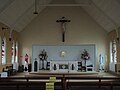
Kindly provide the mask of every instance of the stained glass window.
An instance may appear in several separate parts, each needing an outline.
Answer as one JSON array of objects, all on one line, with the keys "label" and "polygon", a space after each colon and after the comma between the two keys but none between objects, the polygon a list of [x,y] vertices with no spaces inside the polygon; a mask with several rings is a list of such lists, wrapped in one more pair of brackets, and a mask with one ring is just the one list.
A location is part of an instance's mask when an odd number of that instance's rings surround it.
[{"label": "stained glass window", "polygon": [[110,62],[117,62],[117,50],[116,41],[114,40],[115,41],[111,41],[110,44]]},{"label": "stained glass window", "polygon": [[[0,51],[2,51],[1,49],[2,49],[2,44],[1,46],[2,41],[0,36]],[[2,53],[2,52],[0,54],[0,65],[2,61],[1,62],[2,55],[1,57]]]},{"label": "stained glass window", "polygon": [[6,39],[5,36],[2,40],[1,45],[1,52],[2,50],[1,56],[2,64],[6,64]]},{"label": "stained glass window", "polygon": [[11,52],[12,56],[12,65],[14,63],[15,59],[15,43],[13,39],[12,44],[12,54]]},{"label": "stained glass window", "polygon": [[15,42],[13,39],[12,46],[12,63],[17,63],[18,61],[18,42]]},{"label": "stained glass window", "polygon": [[15,62],[18,63],[18,42],[16,40],[15,45]]}]

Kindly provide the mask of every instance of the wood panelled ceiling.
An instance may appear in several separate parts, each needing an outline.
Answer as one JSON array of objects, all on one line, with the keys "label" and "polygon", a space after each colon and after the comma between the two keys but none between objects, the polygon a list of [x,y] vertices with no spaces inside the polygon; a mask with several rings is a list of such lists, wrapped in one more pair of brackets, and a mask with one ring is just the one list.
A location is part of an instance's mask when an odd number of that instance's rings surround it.
[{"label": "wood panelled ceiling", "polygon": [[[120,27],[120,0],[37,0],[37,6],[39,14],[45,7],[54,5],[63,6],[67,5],[72,7],[73,6],[78,6],[85,10],[91,17],[92,18],[102,27],[108,32],[109,32]],[[0,0],[0,22],[1,22],[9,26],[10,28],[15,30],[19,32],[23,30],[37,15],[35,15],[33,14],[35,7],[35,0]]]}]

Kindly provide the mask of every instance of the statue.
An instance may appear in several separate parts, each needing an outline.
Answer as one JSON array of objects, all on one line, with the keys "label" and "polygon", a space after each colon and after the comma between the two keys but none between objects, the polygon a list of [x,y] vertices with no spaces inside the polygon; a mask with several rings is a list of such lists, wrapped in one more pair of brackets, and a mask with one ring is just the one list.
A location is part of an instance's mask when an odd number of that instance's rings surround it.
[{"label": "statue", "polygon": [[25,71],[29,70],[28,69],[28,54],[26,54],[25,57]]}]

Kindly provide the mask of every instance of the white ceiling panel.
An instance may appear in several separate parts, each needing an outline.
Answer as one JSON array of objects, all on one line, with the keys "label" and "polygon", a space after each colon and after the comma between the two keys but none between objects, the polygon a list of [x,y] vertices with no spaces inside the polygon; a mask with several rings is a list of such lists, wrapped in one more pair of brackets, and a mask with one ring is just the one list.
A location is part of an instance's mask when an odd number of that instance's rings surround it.
[{"label": "white ceiling panel", "polygon": [[[119,9],[120,11],[120,4],[114,0],[97,0],[93,0],[93,1],[104,13],[111,21],[111,22],[117,26],[119,26],[120,24],[120,17],[119,19],[120,14]],[[100,1],[98,2],[96,1]],[[101,4],[100,2],[101,1]]]},{"label": "white ceiling panel", "polygon": [[[81,6],[91,17],[92,18],[102,27],[107,31],[109,32],[117,27],[120,27],[120,11],[119,13],[120,7],[120,0],[39,0],[37,1],[37,5],[38,9],[37,10],[39,14],[45,7],[42,7],[39,5],[44,4],[83,4],[85,5]],[[35,9],[35,0],[0,0],[0,22],[1,22],[7,25],[12,29],[14,29],[19,32],[25,28],[37,15],[34,15],[33,13]]]},{"label": "white ceiling panel", "polygon": [[[107,30],[108,32],[112,30],[108,30],[111,29],[114,27],[114,26],[108,18],[102,13],[93,5],[90,6],[92,7],[86,8],[88,7],[83,7],[84,9],[95,21],[106,30]],[[108,27],[109,25],[109,28]]]},{"label": "white ceiling panel", "polygon": [[[4,14],[7,15],[7,18],[5,17],[5,19],[7,19],[7,21],[10,25],[13,25],[21,17],[21,15],[23,15],[26,11],[34,3],[33,0],[15,0],[11,5],[10,4],[8,8],[3,11]],[[30,2],[28,3],[28,1]],[[4,17],[3,18],[4,18]],[[8,19],[9,18],[9,19]]]},{"label": "white ceiling panel", "polygon": [[11,4],[14,0],[0,0],[0,13]]}]

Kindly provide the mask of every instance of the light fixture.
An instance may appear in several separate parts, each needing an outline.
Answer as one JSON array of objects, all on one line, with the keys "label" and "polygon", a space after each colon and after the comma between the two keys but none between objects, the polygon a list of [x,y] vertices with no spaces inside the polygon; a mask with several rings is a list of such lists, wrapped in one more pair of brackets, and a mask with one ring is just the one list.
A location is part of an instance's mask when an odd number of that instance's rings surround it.
[{"label": "light fixture", "polygon": [[2,30],[7,30],[9,28],[5,27],[2,27]]},{"label": "light fixture", "polygon": [[[12,31],[14,30],[10,30],[9,42],[10,41],[12,40]],[[2,27],[2,30],[8,30],[8,28],[6,27]],[[5,31],[4,34],[3,36],[5,36]]]},{"label": "light fixture", "polygon": [[13,30],[10,30],[9,42],[10,41],[12,40],[12,34]]},{"label": "light fixture", "polygon": [[3,33],[3,38],[5,36],[5,32],[4,31],[9,29],[6,27],[2,27]]},{"label": "light fixture", "polygon": [[116,39],[119,44],[119,35],[118,28],[115,28],[116,34]]},{"label": "light fixture", "polygon": [[35,0],[35,10],[33,14],[38,14],[37,9],[37,0]]}]

